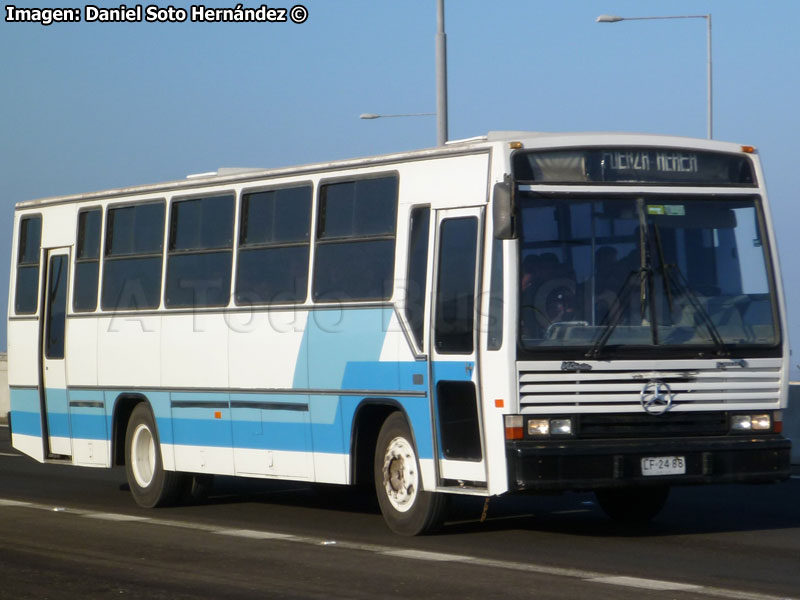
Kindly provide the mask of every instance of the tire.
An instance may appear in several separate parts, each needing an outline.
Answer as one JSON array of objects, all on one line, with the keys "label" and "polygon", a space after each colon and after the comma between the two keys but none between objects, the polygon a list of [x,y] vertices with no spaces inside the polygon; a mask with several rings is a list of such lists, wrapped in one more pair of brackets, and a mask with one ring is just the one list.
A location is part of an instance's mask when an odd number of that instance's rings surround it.
[{"label": "tire", "polygon": [[641,525],[650,521],[660,513],[667,501],[670,489],[667,485],[656,487],[628,488],[597,490],[595,493],[599,506],[613,520],[626,525]]},{"label": "tire", "polygon": [[397,534],[412,536],[433,532],[442,525],[446,510],[446,496],[440,493],[426,492],[422,490],[419,463],[411,434],[404,415],[398,411],[388,417],[381,428],[376,444],[374,467],[375,490],[382,514],[389,528]]},{"label": "tire", "polygon": [[127,480],[132,494],[137,504],[142,507],[149,508],[174,504],[179,499],[186,488],[186,478],[183,474],[163,469],[157,430],[152,412],[148,404],[143,402],[137,405],[132,412],[127,425],[125,443],[125,463]]}]

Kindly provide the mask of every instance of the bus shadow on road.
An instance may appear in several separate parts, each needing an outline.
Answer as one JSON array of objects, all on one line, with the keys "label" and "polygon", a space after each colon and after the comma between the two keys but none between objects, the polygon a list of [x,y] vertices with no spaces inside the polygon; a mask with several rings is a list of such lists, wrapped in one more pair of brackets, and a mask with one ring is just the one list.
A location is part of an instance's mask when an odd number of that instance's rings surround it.
[{"label": "bus shadow on road", "polygon": [[510,496],[491,499],[483,521],[484,500],[454,503],[449,524],[442,530],[443,534],[457,535],[492,530],[501,531],[524,530],[596,537],[645,537],[787,529],[800,528],[800,479],[777,484],[681,487],[673,489],[665,508],[653,521],[643,524],[628,524],[616,522],[607,517],[597,504],[593,494],[570,493],[551,496]]},{"label": "bus shadow on road", "polygon": [[[662,513],[651,522],[643,525],[627,525],[610,520],[599,508],[592,493],[566,493],[562,495],[522,495],[493,497],[487,503],[484,497],[452,496],[447,521],[438,535],[463,535],[493,531],[532,531],[596,537],[645,537],[800,528],[800,479],[778,484],[680,487],[674,488]],[[249,504],[256,512],[259,506],[269,505],[307,509],[317,511],[372,515],[381,514],[372,488],[302,483],[298,482],[251,480],[218,477],[210,494],[197,503],[205,506],[212,505]]]},{"label": "bus shadow on road", "polygon": [[355,486],[347,486],[278,480],[249,479],[219,476],[214,479],[213,487],[207,495],[193,501],[194,504],[209,505],[241,504],[246,503],[271,504],[316,509],[350,512],[379,513],[379,506],[372,490]]}]

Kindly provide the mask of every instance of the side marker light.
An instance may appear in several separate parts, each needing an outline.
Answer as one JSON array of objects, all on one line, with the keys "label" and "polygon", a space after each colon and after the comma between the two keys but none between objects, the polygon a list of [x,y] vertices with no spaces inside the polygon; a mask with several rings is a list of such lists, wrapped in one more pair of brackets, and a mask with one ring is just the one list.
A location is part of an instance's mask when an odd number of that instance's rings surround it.
[{"label": "side marker light", "polygon": [[505,429],[505,440],[519,440],[523,439],[523,417],[520,415],[505,415],[504,419]]}]

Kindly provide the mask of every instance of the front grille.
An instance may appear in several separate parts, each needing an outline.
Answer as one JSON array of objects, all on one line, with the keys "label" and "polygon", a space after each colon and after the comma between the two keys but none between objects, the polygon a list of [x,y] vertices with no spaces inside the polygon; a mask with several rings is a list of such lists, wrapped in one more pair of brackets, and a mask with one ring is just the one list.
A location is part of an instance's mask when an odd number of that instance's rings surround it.
[{"label": "front grille", "polygon": [[674,397],[670,413],[780,408],[782,381],[781,359],[749,359],[741,362],[705,359],[699,360],[588,361],[581,363],[577,372],[571,367],[577,363],[550,361],[527,361],[518,363],[519,399],[520,410],[523,414],[612,413],[642,413],[642,391],[648,383],[659,381],[668,386]]},{"label": "front grille", "polygon": [[727,412],[670,412],[661,415],[639,414],[583,414],[577,416],[577,436],[582,439],[659,438],[697,436],[720,436],[728,433],[728,423]]}]

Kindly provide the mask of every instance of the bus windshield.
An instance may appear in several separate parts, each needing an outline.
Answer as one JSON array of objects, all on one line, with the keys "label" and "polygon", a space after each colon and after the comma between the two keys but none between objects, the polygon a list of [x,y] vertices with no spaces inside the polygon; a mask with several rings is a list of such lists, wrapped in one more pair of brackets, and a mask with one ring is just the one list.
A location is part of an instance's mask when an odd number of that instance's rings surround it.
[{"label": "bus windshield", "polygon": [[580,347],[589,358],[627,347],[671,347],[725,356],[743,346],[775,346],[779,340],[759,197],[751,196],[717,198],[686,195],[625,195],[583,198],[521,193],[519,202],[521,213],[520,276],[520,345],[526,350]]}]

